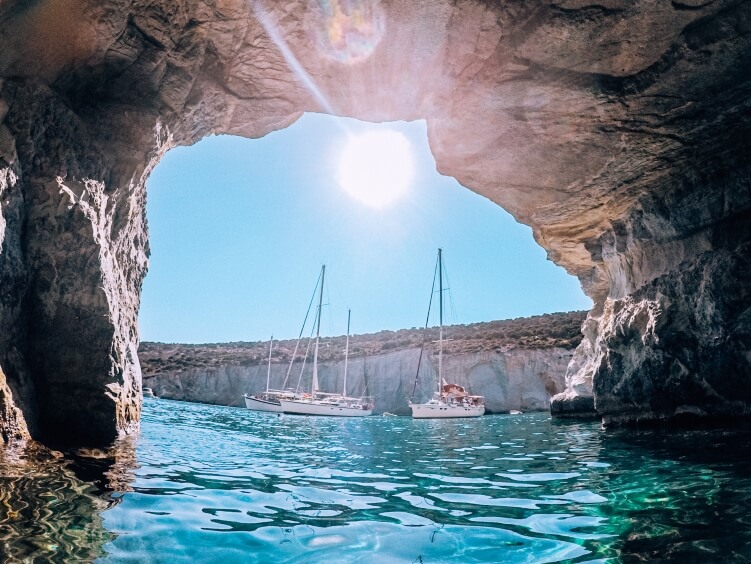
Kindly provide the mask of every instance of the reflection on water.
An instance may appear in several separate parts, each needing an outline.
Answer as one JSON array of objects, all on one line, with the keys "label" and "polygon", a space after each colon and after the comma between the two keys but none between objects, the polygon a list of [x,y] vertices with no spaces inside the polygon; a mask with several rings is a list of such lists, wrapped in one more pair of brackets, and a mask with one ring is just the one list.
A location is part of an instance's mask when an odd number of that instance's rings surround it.
[{"label": "reflection on water", "polygon": [[133,478],[131,471],[135,463],[134,440],[124,440],[107,452],[88,450],[65,455],[33,444],[11,448],[0,447],[0,561],[8,562],[25,561],[90,561],[103,554],[102,545],[116,537],[102,526],[101,512],[119,501],[107,492],[127,490]]},{"label": "reflection on water", "polygon": [[[388,417],[347,419],[277,416],[238,409],[147,399],[135,466],[130,455],[121,454],[98,466],[91,456],[64,464],[32,463],[33,477],[19,477],[3,490],[3,527],[13,519],[8,507],[28,512],[14,525],[15,535],[2,534],[6,549],[11,542],[15,555],[49,555],[53,544],[61,560],[90,559],[100,554],[103,562],[536,562],[588,562],[653,560],[747,562],[751,557],[751,460],[746,454],[751,434],[746,430],[699,432],[603,432],[596,423],[555,422],[546,414],[483,417],[469,420],[416,420]],[[28,526],[29,537],[19,535]]]},{"label": "reflection on water", "polygon": [[612,435],[602,433],[603,452],[612,466],[608,487],[608,512],[626,524],[625,534],[618,544],[620,554],[628,559],[649,561],[660,558],[681,562],[747,562],[751,561],[751,442],[751,428],[730,431],[644,432],[623,431]]}]

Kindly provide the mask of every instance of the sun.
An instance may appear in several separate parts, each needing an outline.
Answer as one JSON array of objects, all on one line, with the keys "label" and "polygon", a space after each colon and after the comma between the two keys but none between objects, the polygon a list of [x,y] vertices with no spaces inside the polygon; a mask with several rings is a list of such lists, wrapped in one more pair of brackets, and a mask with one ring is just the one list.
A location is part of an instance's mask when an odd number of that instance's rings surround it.
[{"label": "sun", "polygon": [[383,208],[397,200],[407,192],[413,177],[413,161],[411,143],[402,133],[392,130],[378,130],[350,136],[340,158],[338,177],[340,185],[352,196],[363,203],[374,208]]}]

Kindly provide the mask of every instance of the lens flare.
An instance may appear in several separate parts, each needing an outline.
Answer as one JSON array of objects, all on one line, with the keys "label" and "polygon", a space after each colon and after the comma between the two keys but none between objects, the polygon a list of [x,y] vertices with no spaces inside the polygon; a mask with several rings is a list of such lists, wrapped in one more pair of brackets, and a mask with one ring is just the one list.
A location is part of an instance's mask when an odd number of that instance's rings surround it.
[{"label": "lens flare", "polygon": [[315,0],[312,12],[319,14],[315,26],[315,34],[321,51],[330,58],[346,64],[352,64],[368,59],[382,39],[385,27],[384,13],[378,0]]}]

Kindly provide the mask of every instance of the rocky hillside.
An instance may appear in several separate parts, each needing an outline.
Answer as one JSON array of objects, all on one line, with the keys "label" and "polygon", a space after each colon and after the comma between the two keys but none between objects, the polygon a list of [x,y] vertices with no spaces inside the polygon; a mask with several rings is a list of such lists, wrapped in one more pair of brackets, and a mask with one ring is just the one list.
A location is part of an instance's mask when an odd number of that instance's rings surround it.
[{"label": "rocky hillside", "polygon": [[[551,396],[564,390],[564,375],[573,353],[571,349],[550,348],[546,349],[510,349],[499,352],[492,351],[443,355],[445,379],[463,386],[471,392],[485,396],[487,413],[503,413],[513,409],[525,411],[548,410]],[[413,348],[354,358],[348,363],[347,394],[373,396],[376,414],[386,412],[404,415],[410,414],[407,399],[413,396],[418,400],[428,400],[437,384],[437,350],[430,346],[421,363],[419,379],[415,382],[420,350]],[[226,366],[191,368],[144,377],[144,385],[152,389],[157,396],[168,399],[234,406],[243,406],[242,394],[260,391],[266,387],[267,366],[263,363],[250,366]],[[272,389],[289,388],[310,389],[311,367],[309,362],[304,366],[295,362],[290,371],[288,363],[276,363],[271,366],[270,382]],[[339,359],[319,363],[319,382],[321,391],[340,392],[343,386],[344,361]]]},{"label": "rocky hillside", "polygon": [[[582,341],[581,325],[587,315],[585,311],[549,314],[525,318],[444,327],[447,340],[444,346],[444,352],[450,355],[486,352],[500,352],[512,349],[549,349],[556,348],[572,350]],[[144,377],[187,370],[233,366],[255,366],[266,363],[268,358],[268,342],[244,342],[201,344],[174,344],[142,342],[138,351]],[[437,339],[438,328],[426,330],[413,328],[396,331],[383,331],[374,334],[354,335],[350,338],[350,358],[369,357],[390,352],[419,348],[424,340],[432,341]],[[319,353],[322,362],[334,362],[343,358],[346,336],[324,337]],[[276,342],[272,357],[272,363],[289,363],[296,343],[293,339]],[[301,342],[298,357],[304,352],[305,342]]]},{"label": "rocky hillside", "polygon": [[[551,397],[564,389],[564,375],[575,348],[581,339],[580,327],[586,312],[570,312],[503,321],[445,327],[444,377],[475,393],[485,395],[488,413],[519,409],[524,411],[548,409]],[[226,405],[242,405],[242,395],[264,389],[267,375],[268,342],[190,345],[178,344],[143,343],[139,352],[144,372],[144,386],[151,388],[158,396],[172,399]],[[414,329],[351,336],[347,383],[347,394],[373,396],[375,403],[375,413],[409,414],[407,398],[428,399],[437,383],[437,349],[433,343],[437,336],[436,327],[427,331]],[[311,366],[300,361],[307,343],[302,343],[295,362],[289,365],[296,341],[280,341],[273,350],[270,380],[272,388],[309,388],[311,376]],[[320,349],[319,378],[322,391],[340,391],[344,383],[344,336],[324,338]],[[428,342],[417,381],[416,377],[420,348],[424,340]]]}]

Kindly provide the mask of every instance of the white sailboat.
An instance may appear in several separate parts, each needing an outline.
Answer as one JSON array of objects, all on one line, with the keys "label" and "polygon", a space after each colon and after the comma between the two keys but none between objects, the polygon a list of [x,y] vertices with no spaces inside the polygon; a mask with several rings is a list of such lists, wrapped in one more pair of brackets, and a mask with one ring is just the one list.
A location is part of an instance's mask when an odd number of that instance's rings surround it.
[{"label": "white sailboat", "polygon": [[246,408],[257,411],[278,412],[282,412],[282,410],[279,398],[288,393],[278,390],[270,390],[271,359],[273,347],[273,335],[270,340],[266,386],[265,392],[259,392],[250,395],[244,394]]},{"label": "white sailboat", "polygon": [[[442,249],[438,249],[437,268],[439,280],[439,336],[438,381],[437,390],[429,401],[425,403],[414,403],[413,398],[408,402],[411,409],[413,418],[461,418],[482,416],[485,412],[484,397],[467,393],[464,388],[456,384],[446,382],[443,378],[443,276]],[[435,276],[431,292],[431,306],[432,304],[432,295],[435,285]],[[428,310],[428,321],[430,313],[430,304]],[[428,322],[426,321],[426,331]],[[416,375],[415,386],[417,382]]]},{"label": "white sailboat", "polygon": [[252,395],[244,394],[246,408],[258,411],[275,412],[280,413],[283,411],[280,401],[281,398],[290,399],[295,399],[303,397],[296,389],[288,389],[286,388],[303,335],[318,286],[318,281],[315,287],[293,352],[291,356],[285,379],[281,390],[276,390],[270,389],[271,358],[273,347],[273,335],[271,338],[269,349],[266,389],[264,392],[258,392]]},{"label": "white sailboat", "polygon": [[313,361],[313,370],[310,394],[306,397],[292,398],[280,398],[280,404],[283,412],[290,414],[328,416],[355,417],[368,416],[372,414],[372,405],[364,398],[354,398],[346,396],[346,377],[348,358],[349,330],[349,315],[348,320],[347,343],[345,353],[345,369],[343,394],[333,394],[320,392],[318,378],[318,357],[323,289],[325,274],[325,265],[322,265],[321,280]]}]

